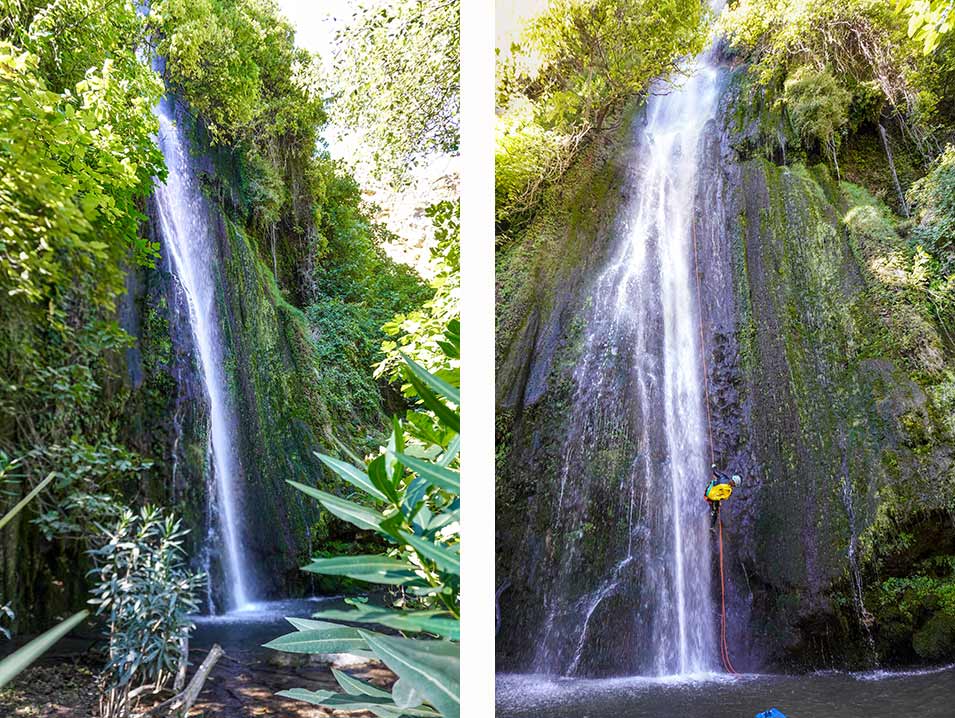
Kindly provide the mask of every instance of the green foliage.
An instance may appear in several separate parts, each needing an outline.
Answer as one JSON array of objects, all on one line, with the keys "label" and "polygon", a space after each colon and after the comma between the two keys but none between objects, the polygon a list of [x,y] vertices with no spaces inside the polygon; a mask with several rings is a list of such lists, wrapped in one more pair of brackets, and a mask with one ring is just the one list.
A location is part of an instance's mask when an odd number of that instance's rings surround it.
[{"label": "green foliage", "polygon": [[[433,295],[415,310],[395,315],[381,328],[389,338],[380,345],[386,357],[375,367],[375,377],[384,377],[393,382],[400,381],[404,365],[402,356],[409,356],[416,362],[450,382],[458,383],[460,359],[456,352],[460,339],[460,202],[445,201],[429,207],[426,211],[435,226],[436,244],[432,247],[430,263],[435,270],[435,276],[430,283]],[[402,392],[409,397],[415,395],[413,385],[406,383],[402,385]]]},{"label": "green foliage", "polygon": [[369,221],[357,183],[335,163],[319,158],[312,165],[316,184],[321,190],[316,210],[318,226],[317,265],[311,274],[312,297],[304,311],[317,349],[318,375],[326,400],[337,418],[351,417],[355,423],[377,413],[381,400],[379,388],[369,374],[369,367],[380,361],[387,324],[396,312],[409,312],[427,300],[430,291],[410,268],[398,264],[385,255],[382,245],[388,237],[384,228]]},{"label": "green foliage", "polygon": [[786,104],[794,126],[805,141],[825,143],[834,147],[838,145],[840,131],[848,122],[848,110],[853,95],[838,85],[836,80],[826,71],[817,71],[812,68],[805,66],[799,68],[786,79],[784,86],[783,100]]},{"label": "green foliage", "polygon": [[896,7],[899,12],[904,13],[908,18],[907,35],[922,44],[922,52],[927,55],[931,54],[938,48],[943,36],[952,30],[955,19],[955,3],[951,0],[896,0]]},{"label": "green foliage", "polygon": [[[61,448],[75,444],[99,449],[116,444],[113,403],[118,392],[103,390],[116,376],[115,356],[132,342],[116,323],[117,299],[124,293],[127,267],[153,264],[159,247],[140,236],[141,208],[155,176],[164,177],[163,159],[152,138],[158,127],[151,110],[163,91],[160,78],[135,56],[147,35],[133,2],[102,3],[95,0],[63,0],[55,3],[22,1],[4,3],[0,11],[0,228],[0,293],[0,332],[4,336],[0,360],[0,447],[21,458],[24,491],[55,471],[53,490],[39,498],[42,529],[50,534],[77,530],[83,520],[104,517],[106,487],[95,486],[97,469],[74,482],[68,476],[84,474],[80,463],[91,456],[83,451],[61,466]],[[16,529],[24,548],[40,533],[23,522]],[[32,615],[20,612],[25,621],[39,621],[44,606]],[[25,591],[44,587],[17,586]],[[32,566],[23,575],[36,576]]]},{"label": "green foliage", "polygon": [[224,141],[250,139],[260,143],[269,138],[290,135],[314,141],[316,127],[326,119],[318,89],[315,63],[310,53],[294,46],[294,28],[280,15],[274,0],[157,0],[150,4],[149,24],[159,37],[156,50],[165,60],[165,78],[206,122],[214,138]]},{"label": "green foliage", "polygon": [[942,276],[953,282],[951,275],[955,273],[955,146],[948,146],[930,173],[912,185],[908,198],[914,212],[914,218],[919,222],[913,231],[913,239],[922,244],[931,255],[938,261]]},{"label": "green foliage", "polygon": [[[731,49],[751,63],[753,72],[770,94],[781,94],[785,82],[801,73],[801,85],[811,76],[821,85],[826,74],[832,79],[823,81],[829,86],[837,85],[840,89],[839,106],[845,103],[844,92],[852,94],[855,126],[860,115],[879,120],[873,113],[885,103],[907,122],[910,135],[921,146],[927,147],[939,93],[944,82],[935,63],[916,54],[899,17],[884,0],[809,0],[803,3],[792,0],[742,0],[723,11],[718,27]],[[832,119],[839,119],[841,113],[832,108]]]},{"label": "green foliage", "polygon": [[44,78],[48,89],[58,93],[73,89],[91,69],[98,70],[107,59],[111,62],[115,76],[127,80],[131,98],[137,94],[137,88],[156,84],[155,73],[136,56],[137,49],[148,42],[148,35],[142,19],[137,10],[137,3],[130,0],[56,0],[4,0],[0,5],[0,36],[29,51],[39,59],[38,74]]},{"label": "green foliage", "polygon": [[122,512],[121,495],[134,493],[142,475],[154,465],[124,447],[106,443],[95,447],[72,440],[65,446],[55,445],[37,448],[28,454],[34,468],[49,467],[55,480],[48,499],[41,501],[37,518],[32,519],[47,539],[87,539],[98,532],[100,524],[113,524]]},{"label": "green foliage", "polygon": [[910,636],[912,648],[919,657],[925,660],[939,660],[947,658],[955,648],[955,556],[939,556],[919,563],[909,576],[890,578],[881,583],[878,592],[878,610],[892,632],[903,632]]},{"label": "green foliage", "polygon": [[623,0],[557,0],[529,24],[522,39],[498,65],[498,121],[496,155],[497,220],[500,226],[517,221],[533,213],[543,189],[563,176],[581,144],[609,128],[609,119],[632,99],[646,92],[652,80],[678,74],[683,60],[702,51],[709,16],[703,3],[687,0]]},{"label": "green foliage", "polygon": [[[35,661],[59,640],[88,616],[89,610],[83,610],[70,617],[7,656],[0,661],[0,689]],[[0,530],[6,525],[52,481],[54,475],[50,475],[0,518]],[[16,468],[18,463],[16,459],[10,461],[6,455],[0,452],[0,480],[6,481],[8,473]],[[8,604],[4,604],[0,609],[2,616],[12,618],[14,614]],[[10,632],[5,627],[2,631],[5,637],[10,638]]]},{"label": "green foliage", "polygon": [[362,141],[357,151],[359,161],[369,162],[376,176],[398,182],[407,178],[409,169],[434,153],[457,153],[459,141],[459,81],[460,49],[459,2],[417,0],[398,0],[358,5],[349,24],[335,37],[339,51],[330,81],[333,98],[331,112],[336,124],[359,130]]},{"label": "green foliage", "polygon": [[197,593],[206,578],[186,569],[182,542],[186,533],[176,518],[154,507],[145,507],[137,513],[125,509],[114,528],[105,530],[104,545],[90,551],[98,566],[91,572],[96,582],[89,603],[97,607],[97,613],[108,616],[109,659],[104,669],[101,713],[105,718],[127,714],[131,691],[140,685],[150,684],[158,691],[167,683],[182,658],[181,641],[193,627],[188,615],[198,610]]},{"label": "green foliage", "polygon": [[[349,600],[349,610],[329,610],[313,614],[313,620],[289,618],[296,630],[265,645],[276,650],[305,653],[351,652],[378,658],[400,678],[390,693],[336,671],[335,676],[345,693],[299,689],[284,691],[280,694],[330,708],[383,711],[390,715],[457,717],[460,713],[459,683],[460,547],[459,415],[453,406],[460,403],[458,388],[407,359],[408,381],[414,384],[425,410],[411,413],[403,422],[395,419],[388,445],[360,468],[330,456],[318,456],[341,480],[357,491],[362,503],[292,481],[298,489],[321,502],[328,512],[362,529],[374,531],[391,544],[386,554],[316,558],[304,570],[323,575],[346,576],[359,581],[388,586],[398,591],[391,606],[375,606],[364,600]],[[352,626],[383,625],[402,632],[399,638]],[[457,340],[449,340],[448,358],[460,354]]]}]

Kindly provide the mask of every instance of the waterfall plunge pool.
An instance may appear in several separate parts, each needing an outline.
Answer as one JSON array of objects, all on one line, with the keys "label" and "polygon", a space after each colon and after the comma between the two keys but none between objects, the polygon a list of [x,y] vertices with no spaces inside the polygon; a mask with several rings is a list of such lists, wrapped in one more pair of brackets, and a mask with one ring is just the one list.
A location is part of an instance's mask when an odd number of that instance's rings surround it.
[{"label": "waterfall plunge pool", "polygon": [[342,596],[321,596],[317,597],[257,602],[252,602],[239,609],[235,609],[223,614],[195,615],[191,617],[196,626],[191,641],[194,646],[207,649],[218,642],[227,652],[231,650],[266,656],[277,652],[263,648],[262,644],[295,630],[285,617],[310,618],[316,611],[347,608]]},{"label": "waterfall plunge pool", "polygon": [[644,677],[624,677],[604,679],[582,679],[526,674],[499,674],[496,681],[497,718],[664,718],[670,716],[709,718],[749,718],[774,706],[790,718],[899,718],[918,715],[922,718],[951,718],[955,713],[955,665],[917,671],[877,671],[858,673],[829,671],[803,675],[749,674],[734,676],[723,674],[700,674],[654,678]]}]

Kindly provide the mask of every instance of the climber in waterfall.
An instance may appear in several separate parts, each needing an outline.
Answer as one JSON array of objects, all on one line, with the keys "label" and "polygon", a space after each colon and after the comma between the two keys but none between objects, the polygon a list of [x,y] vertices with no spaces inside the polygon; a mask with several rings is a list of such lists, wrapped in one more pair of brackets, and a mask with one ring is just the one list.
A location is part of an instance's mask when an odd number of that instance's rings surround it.
[{"label": "climber in waterfall", "polygon": [[717,520],[720,503],[730,497],[734,488],[739,486],[741,482],[741,477],[735,474],[731,476],[717,469],[715,464],[711,466],[713,478],[708,485],[703,496],[710,506],[711,512],[711,527],[715,526]]}]

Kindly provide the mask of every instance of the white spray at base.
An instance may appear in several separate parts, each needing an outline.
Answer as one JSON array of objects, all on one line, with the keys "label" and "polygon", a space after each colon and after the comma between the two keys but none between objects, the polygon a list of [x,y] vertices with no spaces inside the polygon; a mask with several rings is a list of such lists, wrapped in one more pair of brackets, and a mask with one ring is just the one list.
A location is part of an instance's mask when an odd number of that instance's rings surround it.
[{"label": "white spray at base", "polygon": [[170,268],[185,296],[194,343],[203,383],[208,398],[210,462],[211,475],[209,500],[217,505],[218,527],[225,555],[222,562],[226,583],[226,597],[229,609],[240,609],[251,602],[243,562],[244,552],[239,528],[238,491],[239,465],[232,437],[236,435],[237,424],[235,413],[229,399],[223,367],[224,354],[217,313],[213,239],[208,231],[209,215],[182,130],[174,121],[172,101],[164,100],[154,109],[160,124],[158,143],[166,162],[168,173],[166,182],[156,181],[154,191],[161,238],[161,250],[169,258]]}]

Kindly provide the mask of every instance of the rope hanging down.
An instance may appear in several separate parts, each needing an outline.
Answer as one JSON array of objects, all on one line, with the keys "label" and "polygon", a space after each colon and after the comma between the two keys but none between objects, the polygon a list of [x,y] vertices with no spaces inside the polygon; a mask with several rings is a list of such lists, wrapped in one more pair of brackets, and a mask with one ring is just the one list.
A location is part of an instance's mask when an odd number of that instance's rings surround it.
[{"label": "rope hanging down", "polygon": [[[694,268],[696,277],[698,312],[700,336],[700,352],[703,374],[704,399],[706,410],[708,441],[711,460],[711,464],[715,465],[715,457],[708,387],[708,370],[706,358],[703,322],[701,277],[699,267],[695,222],[691,218],[691,233],[693,245],[694,261]],[[723,560],[722,521],[718,504],[717,507],[719,562],[719,566],[721,590],[721,622],[720,643],[721,661],[726,671],[733,675],[737,674],[730,659],[726,637],[726,620],[725,587]]]}]

